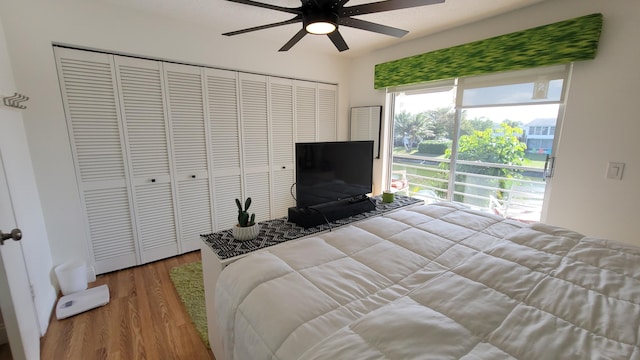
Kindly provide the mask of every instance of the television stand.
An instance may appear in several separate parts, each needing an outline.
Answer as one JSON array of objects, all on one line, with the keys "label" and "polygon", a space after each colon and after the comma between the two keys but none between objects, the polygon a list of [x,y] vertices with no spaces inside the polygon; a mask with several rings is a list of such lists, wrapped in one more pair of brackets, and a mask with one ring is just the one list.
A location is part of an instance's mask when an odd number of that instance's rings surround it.
[{"label": "television stand", "polygon": [[348,199],[321,204],[316,205],[303,208],[292,207],[288,208],[288,221],[292,222],[304,228],[308,228],[341,219],[347,218],[351,216],[370,211],[375,210],[376,206],[367,196],[362,198]]},{"label": "television stand", "polygon": [[358,196],[345,199],[341,199],[337,201],[346,201],[349,203],[355,203],[363,201],[367,201],[371,202],[370,198],[366,195],[362,195]]}]

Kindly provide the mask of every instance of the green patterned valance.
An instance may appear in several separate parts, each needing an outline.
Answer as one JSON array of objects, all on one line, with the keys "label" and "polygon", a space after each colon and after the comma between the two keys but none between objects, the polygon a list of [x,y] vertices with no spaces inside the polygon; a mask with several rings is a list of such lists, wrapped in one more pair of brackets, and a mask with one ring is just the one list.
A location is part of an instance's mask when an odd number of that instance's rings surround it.
[{"label": "green patterned valance", "polygon": [[602,14],[592,14],[568,20],[470,43],[405,58],[376,65],[374,87],[378,89],[452,78],[559,64],[595,58],[603,19]]}]

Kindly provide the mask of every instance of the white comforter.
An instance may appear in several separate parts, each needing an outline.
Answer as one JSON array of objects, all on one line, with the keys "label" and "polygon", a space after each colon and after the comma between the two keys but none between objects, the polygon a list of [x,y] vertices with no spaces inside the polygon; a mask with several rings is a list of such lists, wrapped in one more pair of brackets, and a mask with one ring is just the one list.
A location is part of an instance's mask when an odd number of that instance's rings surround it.
[{"label": "white comforter", "polygon": [[528,226],[487,214],[470,211],[449,202],[403,210],[249,256],[230,265],[222,272],[216,289],[215,302],[219,331],[223,336],[224,352],[232,359],[575,359],[640,359],[640,249],[608,241],[586,237],[574,232],[541,224]]}]

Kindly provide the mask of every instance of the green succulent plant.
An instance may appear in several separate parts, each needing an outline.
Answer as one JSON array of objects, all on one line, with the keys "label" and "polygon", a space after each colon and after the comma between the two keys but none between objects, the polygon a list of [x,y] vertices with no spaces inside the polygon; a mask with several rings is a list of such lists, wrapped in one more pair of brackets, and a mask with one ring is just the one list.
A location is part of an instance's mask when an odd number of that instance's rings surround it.
[{"label": "green succulent plant", "polygon": [[255,213],[250,215],[249,216],[248,210],[250,206],[252,201],[250,197],[245,200],[244,209],[240,200],[236,198],[235,201],[238,208],[238,225],[241,227],[247,227],[255,225]]}]

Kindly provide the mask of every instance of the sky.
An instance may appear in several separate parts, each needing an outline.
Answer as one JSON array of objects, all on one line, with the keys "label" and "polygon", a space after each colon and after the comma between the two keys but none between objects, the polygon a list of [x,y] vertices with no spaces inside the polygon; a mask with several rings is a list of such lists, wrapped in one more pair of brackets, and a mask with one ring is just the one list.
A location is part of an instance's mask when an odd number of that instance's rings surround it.
[{"label": "sky", "polygon": [[[562,84],[551,81],[543,99],[539,100],[532,99],[533,84],[521,84],[506,86],[499,86],[491,88],[483,88],[481,92],[476,89],[465,90],[465,105],[474,105],[488,103],[531,102],[532,104],[536,101],[558,101]],[[465,107],[468,119],[485,117],[499,123],[506,119],[514,121],[519,121],[525,124],[537,118],[557,118],[559,106],[558,104],[536,104],[534,105],[502,106],[494,107]],[[448,91],[409,95],[397,95],[395,102],[396,112],[406,111],[415,114],[430,109],[453,106],[455,95],[455,88]]]},{"label": "sky", "polygon": [[517,106],[513,106],[494,108],[479,108],[467,109],[467,118],[469,119],[485,117],[494,121],[495,122],[501,122],[506,119],[516,121],[520,121],[523,125],[535,119],[542,118],[557,118],[559,105],[554,104],[552,105],[539,105]]}]

